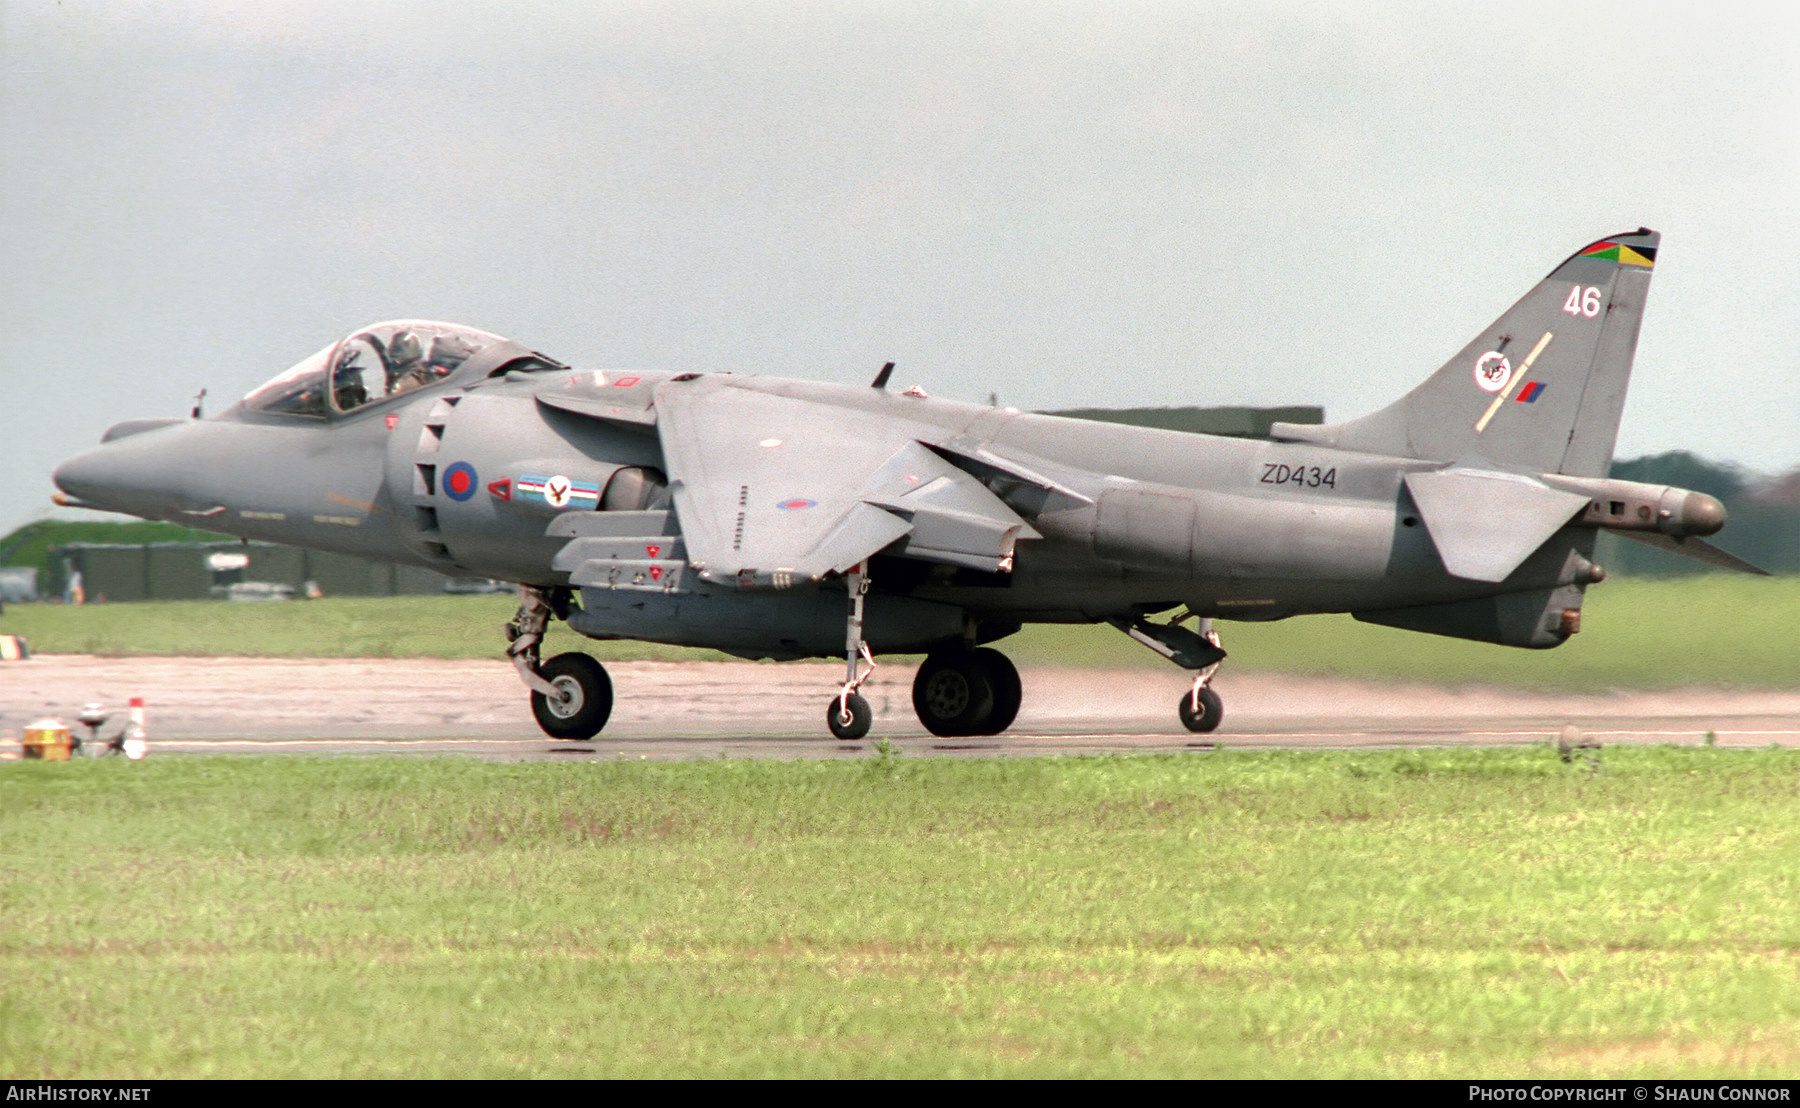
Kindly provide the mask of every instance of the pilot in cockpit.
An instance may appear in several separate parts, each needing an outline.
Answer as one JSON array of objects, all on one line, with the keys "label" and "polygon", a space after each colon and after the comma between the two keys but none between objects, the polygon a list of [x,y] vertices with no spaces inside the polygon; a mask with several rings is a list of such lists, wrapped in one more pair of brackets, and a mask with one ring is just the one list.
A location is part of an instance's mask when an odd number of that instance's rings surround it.
[{"label": "pilot in cockpit", "polygon": [[432,377],[431,371],[424,359],[424,351],[417,337],[411,331],[403,330],[396,333],[388,342],[385,360],[389,395],[397,395],[425,385]]}]

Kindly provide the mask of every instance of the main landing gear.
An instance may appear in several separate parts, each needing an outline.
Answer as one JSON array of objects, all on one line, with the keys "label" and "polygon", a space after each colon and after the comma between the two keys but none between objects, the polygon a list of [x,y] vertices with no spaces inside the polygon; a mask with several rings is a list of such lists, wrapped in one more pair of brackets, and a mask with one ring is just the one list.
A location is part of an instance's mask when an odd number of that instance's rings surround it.
[{"label": "main landing gear", "polygon": [[[996,650],[960,644],[932,652],[921,666],[913,683],[912,700],[920,722],[934,735],[948,737],[998,734],[1014,722],[1020,707],[1022,695],[1020,677],[1010,660]],[[851,603],[846,636],[846,681],[827,707],[827,724],[834,737],[848,741],[866,737],[872,724],[872,710],[859,690],[877,666],[862,636],[864,606],[869,586],[867,562],[862,562],[846,576]]]},{"label": "main landing gear", "polygon": [[612,711],[613,695],[611,680],[602,664],[585,654],[570,651],[540,663],[539,648],[550,617],[567,618],[571,598],[566,590],[519,586],[520,609],[506,629],[510,643],[508,653],[523,682],[530,688],[533,714],[545,734],[564,740],[590,740],[603,729]]},{"label": "main landing gear", "polygon": [[1006,656],[991,648],[960,647],[930,653],[916,675],[911,694],[919,721],[934,735],[948,737],[998,734],[1012,725],[1021,705],[1021,682],[1016,668]]},{"label": "main landing gear", "polygon": [[1109,620],[1111,624],[1145,646],[1181,666],[1195,671],[1191,686],[1177,704],[1178,716],[1187,731],[1200,733],[1211,732],[1219,726],[1223,715],[1222,699],[1209,685],[1226,655],[1210,618],[1198,617],[1198,630],[1189,630],[1179,625],[1195,614],[1190,610],[1185,610],[1167,624],[1153,624],[1144,619],[1130,620],[1116,618]]}]

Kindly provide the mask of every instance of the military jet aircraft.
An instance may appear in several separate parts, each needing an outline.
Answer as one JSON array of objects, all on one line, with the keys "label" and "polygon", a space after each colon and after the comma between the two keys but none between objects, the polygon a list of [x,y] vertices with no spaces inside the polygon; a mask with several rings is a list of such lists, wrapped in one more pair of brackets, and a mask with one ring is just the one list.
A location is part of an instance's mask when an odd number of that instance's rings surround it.
[{"label": "military jet aircraft", "polygon": [[380,323],[332,344],[211,418],[127,421],[55,472],[60,502],[188,523],[235,535],[517,582],[521,600],[508,647],[543,731],[563,739],[591,739],[606,724],[614,694],[604,667],[582,652],[540,659],[541,636],[554,617],[585,636],[709,647],[747,658],[844,657],[847,675],[824,711],[830,732],[849,740],[870,730],[870,708],[859,690],[881,653],[924,653],[912,693],[920,723],[943,737],[999,733],[1012,724],[1022,699],[1017,669],[991,645],[1031,622],[1108,623],[1195,674],[1177,714],[1194,731],[1216,728],[1223,708],[1209,682],[1224,655],[1211,622],[1346,611],[1370,623],[1517,647],[1553,648],[1577,632],[1585,588],[1605,575],[1592,560],[1596,534],[1607,529],[1721,566],[1760,572],[1703,541],[1726,522],[1720,502],[1697,492],[1607,478],[1660,236],[1643,228],[1585,245],[1400,401],[1363,418],[1328,426],[1276,424],[1268,440],[1230,439],[1057,418],[888,390],[891,363],[867,387],[692,372],[578,370],[490,333],[424,320]]}]

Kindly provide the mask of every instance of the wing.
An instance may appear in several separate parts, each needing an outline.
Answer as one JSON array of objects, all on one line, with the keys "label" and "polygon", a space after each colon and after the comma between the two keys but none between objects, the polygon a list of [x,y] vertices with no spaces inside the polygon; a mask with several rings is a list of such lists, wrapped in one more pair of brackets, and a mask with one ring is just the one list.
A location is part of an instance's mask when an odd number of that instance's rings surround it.
[{"label": "wing", "polygon": [[894,413],[768,392],[726,377],[668,382],[656,391],[657,426],[690,569],[706,581],[746,588],[783,588],[843,572],[883,549],[921,559],[990,570],[1010,569],[1015,541],[1041,536],[975,477],[921,444],[918,437],[930,430]]}]

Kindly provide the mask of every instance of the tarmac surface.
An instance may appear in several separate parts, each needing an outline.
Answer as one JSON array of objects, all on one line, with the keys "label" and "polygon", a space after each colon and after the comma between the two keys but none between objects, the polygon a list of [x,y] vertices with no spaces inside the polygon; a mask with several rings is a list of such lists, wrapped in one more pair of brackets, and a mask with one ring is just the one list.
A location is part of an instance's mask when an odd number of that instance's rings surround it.
[{"label": "tarmac surface", "polygon": [[84,736],[74,718],[91,701],[115,711],[100,733],[108,738],[121,727],[129,697],[144,697],[151,753],[459,755],[506,761],[729,757],[839,757],[865,754],[884,737],[906,754],[960,756],[1194,751],[1222,748],[1379,747],[1527,744],[1555,739],[1570,724],[1597,742],[1701,744],[1710,731],[1718,746],[1800,745],[1800,692],[1703,689],[1546,694],[1478,687],[1451,688],[1223,672],[1214,684],[1226,704],[1223,726],[1211,735],[1186,732],[1176,719],[1175,705],[1188,686],[1182,670],[1023,670],[1024,704],[1014,727],[1001,736],[948,740],[925,733],[910,708],[911,666],[883,665],[863,688],[876,718],[869,738],[848,744],[830,738],[824,713],[842,678],[842,665],[826,663],[610,663],[616,706],[607,728],[592,742],[553,741],[535,727],[524,688],[509,664],[502,660],[153,658],[42,655],[0,664],[0,757],[13,756],[25,726],[43,717],[59,717]]}]

